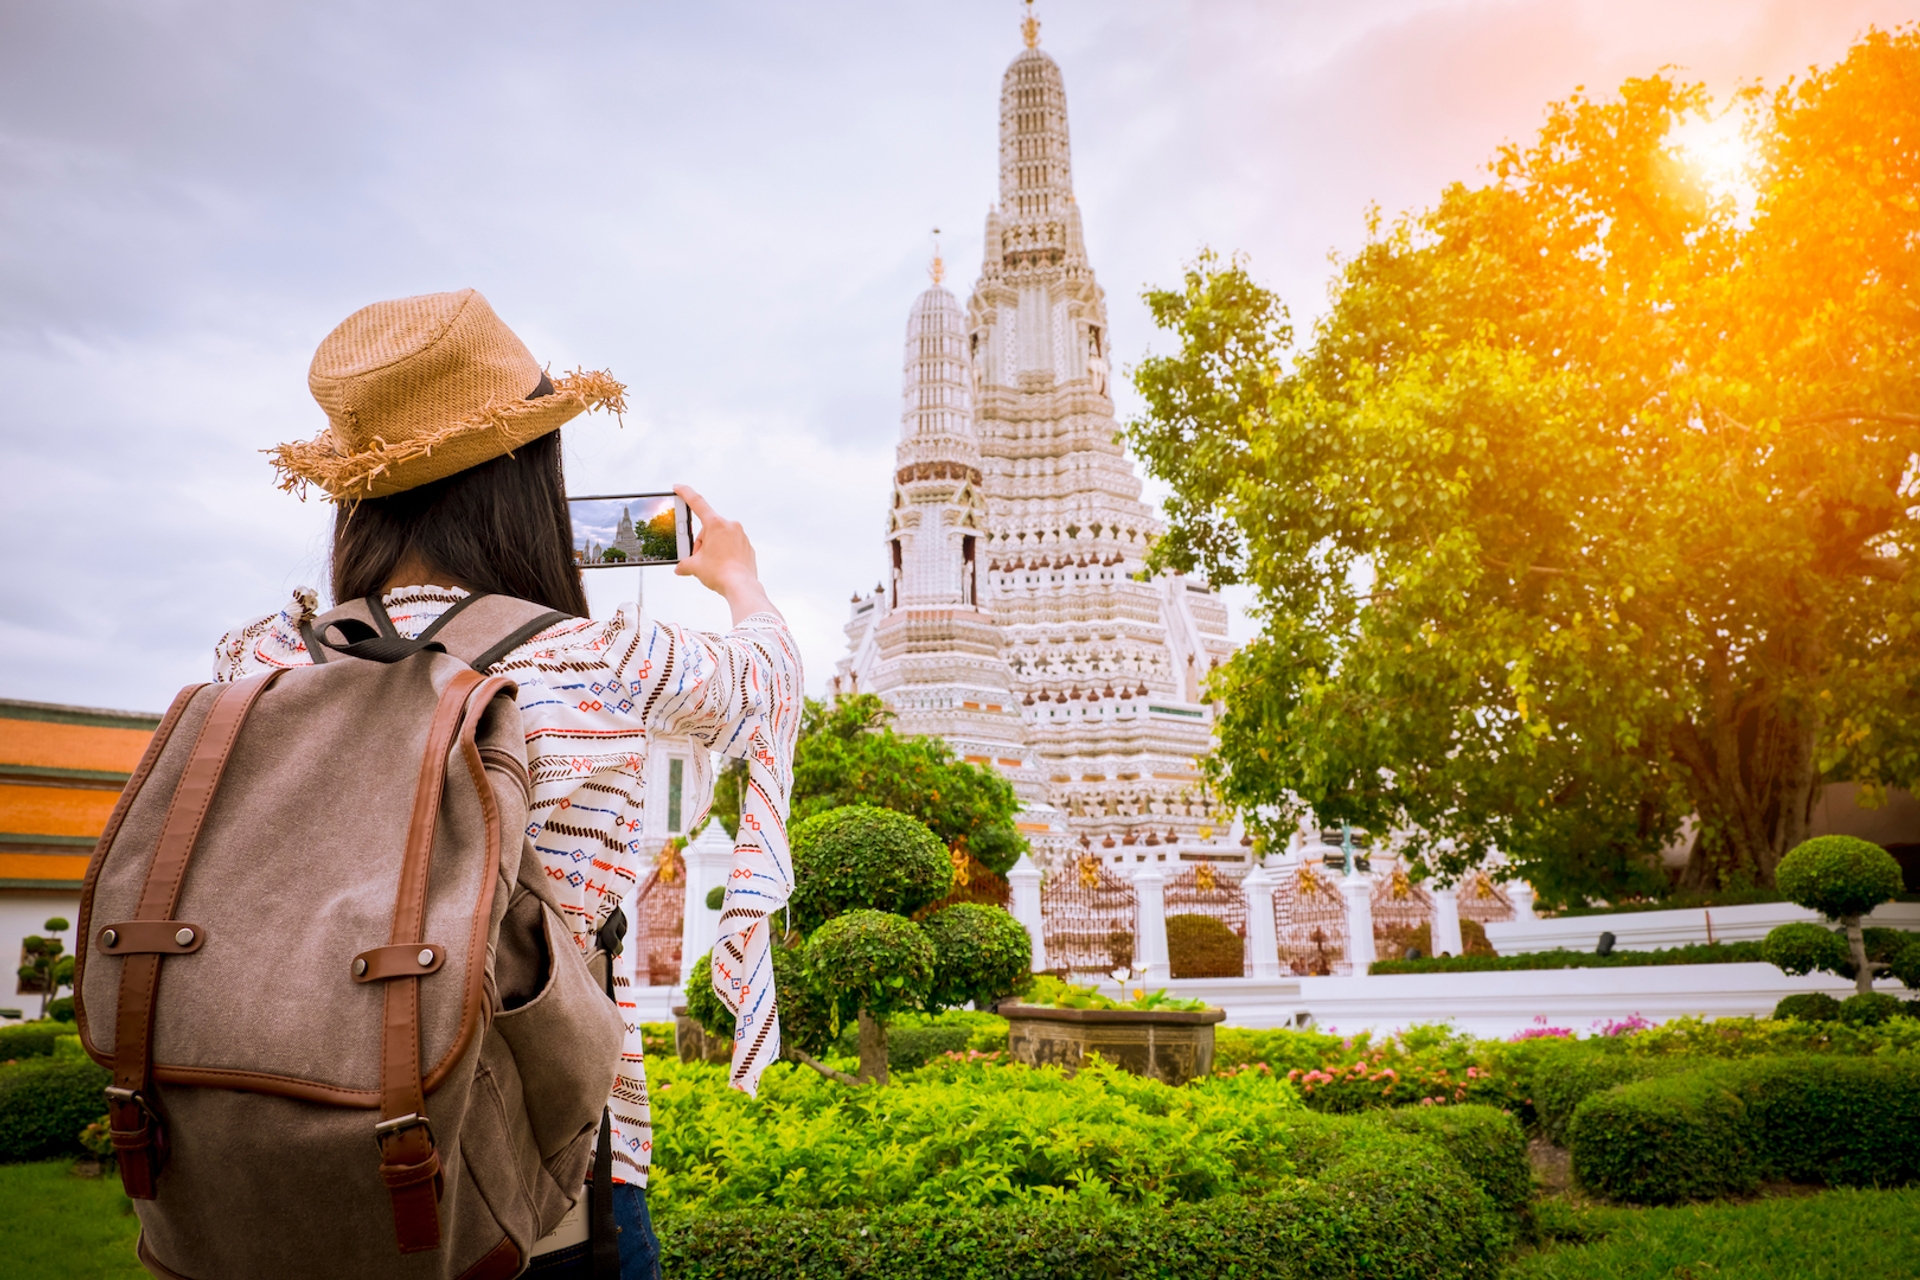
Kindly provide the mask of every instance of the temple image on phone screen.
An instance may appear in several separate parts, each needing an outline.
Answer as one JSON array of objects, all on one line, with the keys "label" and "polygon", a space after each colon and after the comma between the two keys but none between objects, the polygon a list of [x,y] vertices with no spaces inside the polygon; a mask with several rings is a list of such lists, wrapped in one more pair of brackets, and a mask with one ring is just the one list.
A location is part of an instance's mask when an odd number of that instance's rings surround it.
[{"label": "temple image on phone screen", "polygon": [[574,557],[583,568],[676,563],[677,555],[675,495],[669,494],[569,499]]}]

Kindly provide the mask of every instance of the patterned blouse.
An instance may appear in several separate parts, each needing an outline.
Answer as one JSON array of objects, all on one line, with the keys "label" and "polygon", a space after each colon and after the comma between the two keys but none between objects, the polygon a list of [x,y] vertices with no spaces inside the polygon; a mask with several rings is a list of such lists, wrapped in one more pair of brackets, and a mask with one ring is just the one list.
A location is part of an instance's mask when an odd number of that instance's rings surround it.
[{"label": "patterned blouse", "polygon": [[[491,669],[517,681],[533,791],[528,832],[579,946],[590,952],[595,931],[643,878],[657,854],[639,839],[650,735],[690,738],[699,746],[749,760],[749,775],[714,967],[731,981],[715,987],[739,1018],[732,1083],[750,1092],[779,1045],[765,918],[784,904],[792,882],[785,827],[803,693],[802,665],[786,623],[773,613],[755,613],[722,636],[646,621],[637,630],[624,610],[608,622],[570,618],[538,634]],[[316,594],[303,588],[284,609],[228,632],[216,646],[214,678],[225,683],[265,670],[312,664],[298,627],[315,612]],[[632,1000],[619,1001],[627,1019],[623,1060],[610,1098],[616,1180],[645,1184],[653,1144],[640,1029]],[[466,593],[457,587],[409,586],[385,593],[384,602],[398,633],[412,639]],[[712,803],[713,769],[708,750],[694,750],[685,791],[696,828]],[[616,968],[616,989],[635,984],[636,947],[628,947]]]}]

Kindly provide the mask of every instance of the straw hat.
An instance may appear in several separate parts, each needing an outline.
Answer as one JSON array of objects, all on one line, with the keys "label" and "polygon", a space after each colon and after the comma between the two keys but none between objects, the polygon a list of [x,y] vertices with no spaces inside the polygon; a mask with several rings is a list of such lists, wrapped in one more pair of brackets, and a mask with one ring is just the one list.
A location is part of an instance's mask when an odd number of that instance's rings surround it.
[{"label": "straw hat", "polygon": [[309,370],[310,391],[329,417],[329,429],[312,440],[280,445],[268,451],[282,488],[302,494],[311,482],[338,502],[385,496],[437,480],[508,453],[591,408],[624,412],[624,386],[605,372],[580,372],[552,380],[478,292],[470,289],[376,303],[351,315],[323,340]]}]

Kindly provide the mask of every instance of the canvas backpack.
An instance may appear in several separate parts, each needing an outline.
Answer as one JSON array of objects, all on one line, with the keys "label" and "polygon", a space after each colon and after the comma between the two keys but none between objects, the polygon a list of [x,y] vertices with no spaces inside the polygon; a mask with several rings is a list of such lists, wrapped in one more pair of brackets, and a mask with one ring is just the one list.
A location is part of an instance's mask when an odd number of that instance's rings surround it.
[{"label": "canvas backpack", "polygon": [[87,1053],[112,1072],[108,1110],[123,1182],[140,1218],[139,1258],[155,1275],[196,1280],[392,1277],[396,1280],[507,1280],[582,1194],[625,1033],[603,951],[584,958],[560,914],[529,836],[530,785],[515,685],[487,668],[563,615],[502,596],[467,596],[414,641],[397,634],[376,596],[328,613],[304,629],[316,665],[182,690],[166,714],[99,840],[83,885],[75,979],[78,1028]]}]

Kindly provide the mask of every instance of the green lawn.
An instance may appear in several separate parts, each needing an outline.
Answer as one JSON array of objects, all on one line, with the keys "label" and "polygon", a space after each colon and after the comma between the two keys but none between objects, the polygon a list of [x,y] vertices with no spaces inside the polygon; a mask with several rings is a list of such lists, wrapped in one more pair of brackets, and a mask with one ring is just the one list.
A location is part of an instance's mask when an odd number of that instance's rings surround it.
[{"label": "green lawn", "polygon": [[86,1179],[71,1175],[71,1159],[0,1166],[0,1267],[11,1280],[146,1280],[147,1274],[134,1258],[137,1222],[116,1176]]},{"label": "green lawn", "polygon": [[1874,1280],[1920,1276],[1920,1190],[1884,1191],[1831,1190],[1814,1195],[1776,1198],[1735,1205],[1701,1205],[1647,1210],[1596,1208],[1576,1212],[1573,1223],[1606,1234],[1593,1244],[1559,1244],[1520,1259],[1506,1269],[1505,1280],[1792,1280]]}]

